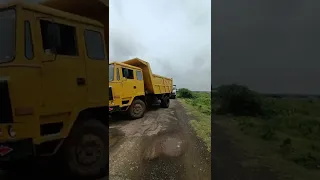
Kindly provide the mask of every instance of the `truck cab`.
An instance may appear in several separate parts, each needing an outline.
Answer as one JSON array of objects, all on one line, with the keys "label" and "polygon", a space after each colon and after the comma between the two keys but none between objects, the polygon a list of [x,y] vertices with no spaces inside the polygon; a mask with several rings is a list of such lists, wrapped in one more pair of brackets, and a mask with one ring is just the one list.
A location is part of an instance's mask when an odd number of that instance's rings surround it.
[{"label": "truck cab", "polygon": [[128,109],[135,97],[140,97],[145,95],[143,78],[142,69],[138,67],[133,66],[119,62],[113,62],[109,64],[109,105],[112,109],[112,111],[125,111]]},{"label": "truck cab", "polygon": [[[70,149],[80,147],[82,138],[91,133],[107,144],[107,135],[102,134],[103,130],[107,134],[108,130],[103,123],[107,124],[108,116],[104,119],[100,116],[103,109],[108,107],[108,71],[107,67],[108,59],[104,35],[104,25],[95,20],[37,4],[31,4],[20,2],[15,2],[0,6],[0,96],[1,102],[0,109],[0,166],[17,162],[22,159],[39,156],[51,156],[58,153],[68,157],[61,161],[71,173],[81,176],[94,176],[100,173],[101,167],[107,164],[107,159],[88,171],[84,171],[87,167],[81,164],[79,158]],[[95,117],[91,114],[98,115],[101,117]],[[102,156],[108,157],[103,153]],[[99,131],[100,135],[95,133]]]}]

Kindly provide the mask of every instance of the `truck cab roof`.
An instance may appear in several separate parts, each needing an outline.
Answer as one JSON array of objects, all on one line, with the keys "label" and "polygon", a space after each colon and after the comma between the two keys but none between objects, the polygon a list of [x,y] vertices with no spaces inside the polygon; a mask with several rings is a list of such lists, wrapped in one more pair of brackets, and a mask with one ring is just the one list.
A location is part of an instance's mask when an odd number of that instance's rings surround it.
[{"label": "truck cab roof", "polygon": [[127,67],[132,69],[141,70],[143,70],[141,68],[127,64],[120,62],[110,62],[109,65],[111,64],[118,65],[123,67]]},{"label": "truck cab roof", "polygon": [[26,9],[38,12],[49,15],[63,18],[78,22],[82,23],[96,26],[101,27],[103,27],[103,24],[98,21],[84,17],[79,15],[73,14],[57,9],[46,6],[45,2],[42,4],[31,3],[27,3],[20,1],[15,1],[4,4],[0,4],[0,9],[7,9],[5,8],[15,7],[15,6],[19,8]]}]

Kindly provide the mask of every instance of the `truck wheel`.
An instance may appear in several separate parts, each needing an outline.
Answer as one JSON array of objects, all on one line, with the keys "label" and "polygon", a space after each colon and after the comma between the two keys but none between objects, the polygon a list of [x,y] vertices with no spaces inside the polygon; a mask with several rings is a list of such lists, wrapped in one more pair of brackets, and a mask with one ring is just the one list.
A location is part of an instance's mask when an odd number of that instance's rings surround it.
[{"label": "truck wheel", "polygon": [[90,179],[94,179],[102,177],[107,174],[108,160],[108,131],[107,127],[100,122],[93,119],[82,122],[79,122],[79,124],[75,124],[67,139],[65,141],[62,148],[61,156],[64,163],[64,169],[68,171],[66,172],[72,176],[83,177]]},{"label": "truck wheel", "polygon": [[135,119],[142,118],[146,110],[146,105],[143,101],[139,99],[135,99],[132,103],[130,107],[129,108],[129,116],[133,119]]},{"label": "truck wheel", "polygon": [[160,106],[163,108],[168,108],[170,104],[170,98],[168,97],[164,97],[161,101]]}]

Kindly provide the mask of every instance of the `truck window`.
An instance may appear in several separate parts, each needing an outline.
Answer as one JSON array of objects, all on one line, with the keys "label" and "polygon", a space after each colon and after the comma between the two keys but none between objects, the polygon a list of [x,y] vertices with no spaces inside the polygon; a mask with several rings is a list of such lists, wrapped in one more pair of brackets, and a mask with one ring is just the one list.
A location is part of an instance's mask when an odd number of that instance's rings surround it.
[{"label": "truck window", "polygon": [[41,30],[42,37],[43,49],[46,53],[46,50],[50,49],[54,46],[51,43],[50,36],[48,32],[48,25],[52,23],[53,24],[57,25],[59,29],[59,35],[60,39],[58,40],[62,43],[60,43],[60,47],[56,47],[56,53],[62,55],[73,56],[77,56],[78,54],[77,44],[76,39],[76,31],[75,27],[70,26],[62,24],[55,23],[48,21],[44,20],[40,20]]},{"label": "truck window", "polygon": [[86,30],[84,31],[85,43],[86,47],[87,55],[90,59],[97,60],[104,60],[105,58],[104,46],[104,42],[102,36],[100,32],[91,30]]},{"label": "truck window", "polygon": [[15,45],[16,39],[16,13],[14,9],[8,9],[4,10],[0,10],[0,63],[3,63],[8,62],[14,59],[16,54],[16,43]]},{"label": "truck window", "polygon": [[141,71],[136,71],[137,80],[143,80],[142,73]]},{"label": "truck window", "polygon": [[122,68],[122,72],[123,76],[124,77],[128,79],[134,79],[134,75],[133,70],[125,68]]},{"label": "truck window", "polygon": [[116,73],[117,79],[119,82],[120,80],[120,75],[119,68],[117,68],[117,73],[116,71],[117,75]]},{"label": "truck window", "polygon": [[29,21],[25,21],[24,23],[25,33],[24,31],[25,37],[25,57],[30,60],[31,58],[32,60],[34,56],[33,47],[32,38],[30,22]]},{"label": "truck window", "polygon": [[114,65],[113,64],[109,64],[109,81],[113,81],[114,79]]}]

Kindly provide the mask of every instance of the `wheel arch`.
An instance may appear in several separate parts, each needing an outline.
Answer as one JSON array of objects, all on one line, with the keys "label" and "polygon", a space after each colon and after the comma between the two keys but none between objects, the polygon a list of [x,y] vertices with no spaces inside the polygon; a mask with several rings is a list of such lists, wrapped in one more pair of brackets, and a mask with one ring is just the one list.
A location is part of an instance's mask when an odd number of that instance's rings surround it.
[{"label": "wheel arch", "polygon": [[75,124],[92,118],[93,119],[95,119],[101,122],[105,125],[108,126],[109,110],[108,106],[101,106],[97,107],[90,107],[82,109],[78,111],[74,111],[74,112],[71,117],[70,122],[66,125],[68,126],[66,129],[67,133],[66,137],[68,137],[71,131]]}]

